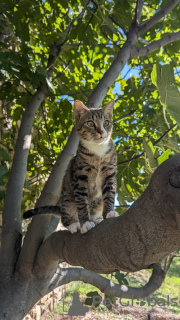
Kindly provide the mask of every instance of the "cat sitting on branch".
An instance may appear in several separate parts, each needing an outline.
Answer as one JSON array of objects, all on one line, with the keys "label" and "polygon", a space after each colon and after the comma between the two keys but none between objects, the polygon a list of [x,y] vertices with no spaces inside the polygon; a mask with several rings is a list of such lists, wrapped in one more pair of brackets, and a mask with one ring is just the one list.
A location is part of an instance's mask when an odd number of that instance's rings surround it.
[{"label": "cat sitting on branch", "polygon": [[79,231],[83,234],[90,230],[102,221],[102,219],[117,217],[118,213],[114,209],[114,202],[116,190],[116,180],[117,160],[115,148],[111,139],[113,123],[112,116],[113,114],[114,100],[111,101],[101,109],[94,108],[88,109],[81,101],[77,100],[74,104],[74,112],[76,124],[76,129],[79,136],[79,143],[77,153],[70,162],[64,177],[60,202],[60,206],[48,206],[36,208],[25,212],[23,217],[26,219],[39,214],[51,214],[61,216],[61,220],[64,226],[72,233]]}]

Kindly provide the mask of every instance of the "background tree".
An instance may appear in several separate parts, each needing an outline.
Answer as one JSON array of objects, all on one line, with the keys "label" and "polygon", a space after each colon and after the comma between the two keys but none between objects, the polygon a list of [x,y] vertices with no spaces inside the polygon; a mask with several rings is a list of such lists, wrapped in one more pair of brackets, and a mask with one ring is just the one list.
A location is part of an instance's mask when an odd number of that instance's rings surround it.
[{"label": "background tree", "polygon": [[[1,46],[0,58],[1,92],[1,142],[0,195],[2,202],[3,216],[0,269],[0,315],[1,319],[21,319],[38,299],[56,287],[72,281],[79,280],[93,284],[108,294],[135,298],[147,296],[161,285],[164,275],[158,263],[169,253],[180,247],[179,219],[179,154],[164,162],[171,154],[179,152],[179,130],[175,122],[179,123],[179,59],[180,35],[179,27],[180,11],[179,0],[169,1],[103,1],[52,1],[23,0],[18,2],[7,0],[0,4]],[[72,106],[74,99],[81,99],[89,107],[97,107],[113,98],[116,100],[115,112],[114,135],[118,156],[118,198],[120,205],[117,210],[121,214],[133,201],[134,203],[126,213],[110,221],[104,221],[87,235],[71,235],[65,231],[53,233],[57,225],[57,219],[49,217],[37,217],[32,220],[22,245],[22,227],[21,214],[28,206],[57,205],[59,200],[63,175],[70,159],[75,154],[78,141],[73,125]],[[125,293],[120,286],[111,286],[108,280],[92,272],[109,273],[120,269],[126,271],[136,271],[150,266],[154,268],[152,277],[145,287],[138,289],[129,288]],[[73,265],[82,266],[88,270],[80,268],[63,269],[57,264],[61,258]],[[144,191],[150,180],[153,170],[163,162],[155,172],[148,188]]]}]

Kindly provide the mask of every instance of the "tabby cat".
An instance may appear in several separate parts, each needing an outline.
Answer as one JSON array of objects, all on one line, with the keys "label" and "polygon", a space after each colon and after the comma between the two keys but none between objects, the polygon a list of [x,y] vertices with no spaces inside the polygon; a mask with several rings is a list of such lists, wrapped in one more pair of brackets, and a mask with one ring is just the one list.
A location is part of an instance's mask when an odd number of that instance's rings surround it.
[{"label": "tabby cat", "polygon": [[74,105],[74,112],[76,123],[76,127],[79,137],[79,144],[76,155],[70,162],[63,180],[62,191],[60,201],[60,207],[56,206],[46,206],[27,211],[23,214],[25,219],[38,214],[46,214],[61,215],[62,224],[72,233],[76,233],[79,229],[81,233],[85,233],[106,218],[118,217],[118,213],[114,210],[114,201],[116,189],[116,154],[114,145],[111,139],[112,129],[113,123],[112,118],[114,99],[105,105],[103,109],[89,109],[81,102],[77,100]]}]

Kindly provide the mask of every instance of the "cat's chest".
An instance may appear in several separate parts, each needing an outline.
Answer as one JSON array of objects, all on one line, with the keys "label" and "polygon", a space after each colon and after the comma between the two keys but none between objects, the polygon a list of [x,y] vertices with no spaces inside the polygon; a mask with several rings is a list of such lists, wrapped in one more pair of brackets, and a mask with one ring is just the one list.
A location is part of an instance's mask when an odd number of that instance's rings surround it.
[{"label": "cat's chest", "polygon": [[102,187],[103,179],[101,171],[101,169],[97,167],[97,168],[98,169],[91,173],[91,174],[89,178],[89,193],[90,197],[94,198],[99,197],[102,195]]}]

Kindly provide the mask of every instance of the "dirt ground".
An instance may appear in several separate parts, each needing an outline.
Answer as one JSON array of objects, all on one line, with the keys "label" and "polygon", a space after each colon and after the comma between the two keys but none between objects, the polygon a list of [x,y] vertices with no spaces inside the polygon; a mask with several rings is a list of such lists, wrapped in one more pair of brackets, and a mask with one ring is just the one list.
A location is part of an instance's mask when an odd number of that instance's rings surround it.
[{"label": "dirt ground", "polygon": [[45,315],[41,317],[41,320],[65,320],[63,319],[72,320],[87,320],[91,319],[96,320],[147,320],[180,320],[180,315],[176,315],[169,312],[170,311],[166,308],[162,308],[158,307],[152,309],[143,307],[138,307],[132,306],[134,307],[117,307],[112,309],[112,310],[104,312],[99,312],[96,310],[91,310],[87,312],[85,316],[72,316],[56,314],[51,314]]}]

